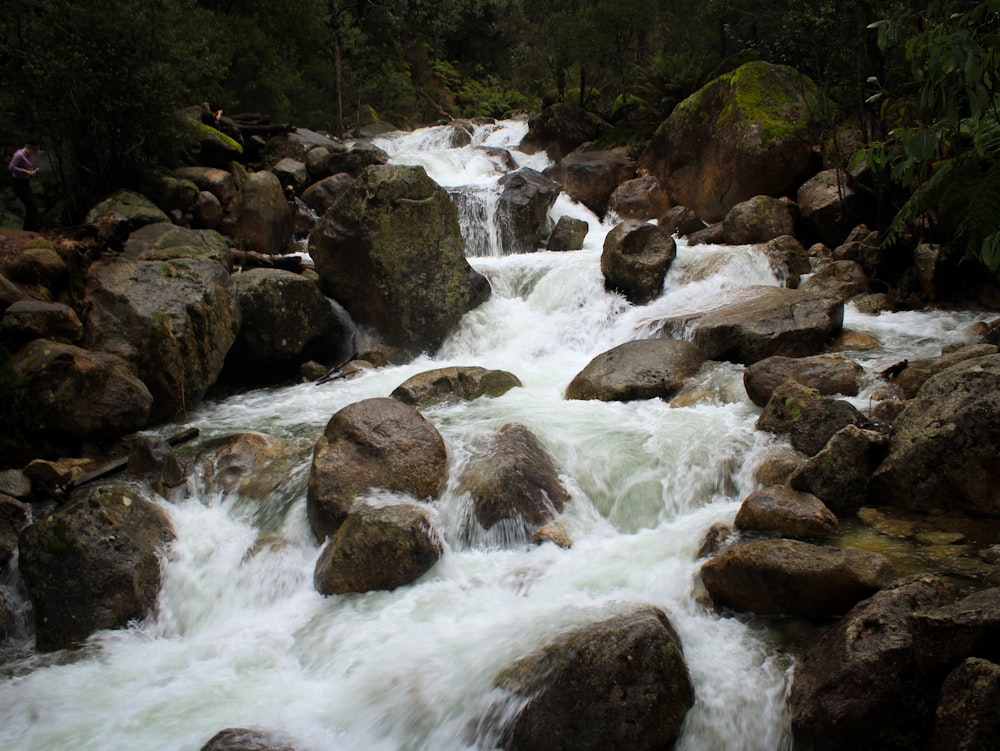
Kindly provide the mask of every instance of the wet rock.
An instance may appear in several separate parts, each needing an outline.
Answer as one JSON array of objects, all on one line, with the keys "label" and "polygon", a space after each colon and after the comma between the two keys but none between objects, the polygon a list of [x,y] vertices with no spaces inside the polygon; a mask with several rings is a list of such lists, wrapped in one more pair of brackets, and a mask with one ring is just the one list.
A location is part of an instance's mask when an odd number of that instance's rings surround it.
[{"label": "wet rock", "polygon": [[447,478],[447,455],[443,439],[436,429],[412,407],[392,398],[375,398],[353,403],[334,414],[316,445],[309,480],[307,499],[308,518],[314,534],[319,542],[335,534],[351,510],[356,498],[378,488],[410,495],[419,500],[436,498],[443,489]]},{"label": "wet rock", "polygon": [[356,179],[347,173],[339,173],[324,178],[314,183],[304,190],[302,194],[302,200],[321,217],[353,184]]},{"label": "wet rock", "polygon": [[562,216],[556,223],[547,243],[547,249],[551,251],[569,251],[582,249],[584,241],[589,230],[587,222],[567,216]]},{"label": "wet rock", "polygon": [[168,517],[141,487],[122,483],[109,483],[85,488],[74,493],[69,503],[52,514],[39,518],[22,532],[19,540],[20,570],[34,606],[37,648],[44,651],[66,648],[79,644],[97,630],[125,627],[130,621],[145,618],[155,605],[160,585],[161,556],[165,545],[175,537]]},{"label": "wet rock", "polygon": [[551,159],[558,161],[582,144],[596,139],[609,126],[594,115],[578,107],[565,103],[557,103],[545,108],[529,120],[529,130],[519,145],[519,150],[529,154],[545,151]]},{"label": "wet rock", "polygon": [[835,296],[844,301],[869,291],[869,279],[863,268],[854,261],[832,261],[819,266],[813,275],[799,286],[802,291],[811,292]]},{"label": "wet rock", "polygon": [[531,541],[533,544],[540,545],[546,542],[551,542],[561,548],[568,549],[572,547],[572,539],[568,530],[556,520],[540,527],[532,536]]},{"label": "wet rock", "polygon": [[[570,631],[541,650],[523,658],[497,676],[495,684],[511,695],[510,704],[522,705],[515,717],[498,733],[497,744],[507,751],[580,751],[616,748],[645,749],[672,748],[684,719],[695,699],[679,639],[665,614],[657,608],[645,607]],[[494,706],[489,720],[497,721],[507,708]]]},{"label": "wet rock", "polygon": [[787,203],[779,199],[763,195],[758,195],[734,205],[727,213],[723,221],[723,235],[726,243],[735,245],[744,244],[765,243],[781,236],[792,236],[795,230],[794,219]]},{"label": "wet rock", "polygon": [[988,751],[996,746],[1000,733],[1000,666],[991,661],[973,657],[968,659],[952,671],[944,682],[936,711],[934,732],[927,747],[929,751]]},{"label": "wet rock", "polygon": [[806,387],[794,381],[787,381],[775,390],[756,423],[757,429],[788,436],[793,447],[809,456],[817,454],[837,432],[848,425],[862,425],[865,421],[861,413],[846,401],[821,396],[817,390]]},{"label": "wet rock", "polygon": [[557,469],[551,457],[534,434],[523,425],[507,424],[492,436],[487,450],[472,459],[460,479],[459,492],[471,494],[475,518],[486,531],[501,523],[509,534],[509,539],[527,540],[537,528],[547,523],[562,511],[569,497],[559,477]]},{"label": "wet rock", "polygon": [[436,350],[455,324],[468,311],[490,298],[489,281],[472,269],[465,258],[456,209],[447,192],[435,184],[420,167],[378,166],[369,168],[314,227],[309,247],[325,293],[340,303],[358,324],[372,327],[387,344],[413,351]]},{"label": "wet rock", "polygon": [[705,228],[705,224],[692,209],[685,206],[674,206],[666,211],[657,221],[658,226],[670,235],[686,236]]},{"label": "wet rock", "polygon": [[998,657],[997,646],[1000,636],[1000,588],[994,587],[975,592],[949,603],[919,609],[913,616],[914,631],[919,653],[918,658],[923,666],[929,670],[940,664],[956,665],[969,656]]},{"label": "wet rock", "polygon": [[807,251],[793,235],[780,235],[766,242],[761,249],[767,258],[771,269],[784,286],[794,289],[799,286],[801,276],[811,272],[811,262]]},{"label": "wet rock", "polygon": [[608,208],[624,220],[651,221],[663,215],[670,207],[670,200],[657,179],[651,175],[643,175],[623,182],[617,186],[611,194],[607,204]]},{"label": "wet rock", "polygon": [[161,222],[170,223],[170,218],[146,196],[133,191],[123,189],[117,191],[97,204],[87,212],[85,222],[93,223],[103,216],[114,215],[126,223],[130,231],[134,231],[145,225]]},{"label": "wet rock", "polygon": [[826,349],[830,353],[849,351],[864,351],[878,348],[881,344],[875,335],[867,333],[848,330],[844,330],[832,340]]},{"label": "wet rock", "polygon": [[997,346],[988,344],[976,344],[962,347],[956,350],[943,354],[936,358],[927,358],[908,361],[903,369],[892,377],[892,384],[898,388],[901,395],[904,399],[911,399],[916,395],[923,384],[931,377],[961,362],[979,357],[997,354]]},{"label": "wet rock", "polygon": [[659,297],[667,273],[676,256],[675,240],[654,224],[628,221],[618,225],[606,236],[601,257],[601,271],[604,276],[606,289],[622,293],[633,305],[643,305]]},{"label": "wet rock", "polygon": [[22,348],[13,359],[13,367],[31,400],[34,423],[23,428],[58,442],[112,439],[145,427],[149,423],[154,398],[144,383],[135,377],[129,364],[119,356],[38,338]]},{"label": "wet rock", "polygon": [[562,190],[575,201],[581,203],[603,219],[607,213],[610,199],[617,187],[632,178],[635,173],[635,166],[633,161],[619,151],[576,151],[546,170],[545,174],[562,186]]},{"label": "wet rock", "polygon": [[237,240],[247,249],[268,254],[282,253],[292,236],[294,227],[294,209],[290,206],[279,178],[269,171],[248,172],[239,165],[234,165],[233,170],[237,191],[230,213],[224,219],[222,227],[224,232]]},{"label": "wet rock", "polygon": [[0,572],[5,571],[7,564],[17,549],[18,533],[29,523],[29,509],[28,505],[10,496],[0,492]]},{"label": "wet rock", "polygon": [[854,396],[858,394],[864,373],[862,367],[844,356],[833,354],[824,354],[807,357],[793,358],[777,356],[766,358],[750,365],[744,370],[743,383],[748,395],[753,403],[761,407],[766,406],[775,390],[787,381],[795,381],[804,386],[815,389],[822,395],[840,394]]},{"label": "wet rock", "polygon": [[924,510],[957,508],[992,515],[1000,514],[1000,436],[996,429],[1000,416],[1000,355],[992,355],[963,361],[928,379],[896,419],[891,437],[889,455],[872,477],[871,496],[905,508]]},{"label": "wet rock", "polygon": [[190,229],[170,224],[159,223],[146,226],[130,234],[123,252],[123,257],[136,261],[168,261],[178,258],[194,258],[204,256],[218,261],[227,272],[231,270],[233,263],[232,251],[221,234],[213,230],[202,230]]},{"label": "wet rock", "polygon": [[913,628],[913,612],[954,601],[962,592],[960,585],[946,578],[918,575],[895,582],[851,610],[807,652],[796,667],[788,703],[796,749],[807,751],[841,751],[846,748],[873,749],[923,748],[933,728],[935,704],[942,676],[938,671],[927,672],[920,667]]},{"label": "wet rock", "polygon": [[888,450],[888,440],[883,434],[872,430],[866,430],[850,424],[837,431],[820,451],[810,458],[790,476],[788,482],[794,488],[814,494],[836,514],[842,515],[854,512],[869,500],[868,488],[871,475],[884,458]]},{"label": "wet rock", "polygon": [[336,315],[330,302],[322,293],[317,283],[306,277],[286,270],[259,268],[246,271],[236,276],[236,289],[242,320],[237,337],[227,356],[226,368],[228,376],[241,380],[260,379],[268,374],[293,373],[304,360],[324,358],[331,364],[346,359],[351,353],[353,331]]},{"label": "wet rock", "polygon": [[666,318],[660,324],[660,335],[691,340],[701,350],[707,359],[722,360],[750,364],[771,356],[800,357],[817,354],[830,339],[840,331],[843,321],[843,302],[827,296],[777,287],[748,287],[723,299],[713,309]]},{"label": "wet rock", "polygon": [[761,463],[756,472],[756,477],[759,483],[765,487],[773,485],[785,485],[788,479],[798,468],[802,466],[806,459],[801,453],[794,451],[776,451],[769,454]]},{"label": "wet rock", "polygon": [[596,399],[604,401],[627,401],[656,398],[671,399],[703,365],[704,358],[698,348],[686,341],[670,339],[650,339],[627,342],[597,356],[579,373],[572,379],[566,390],[566,399]]},{"label": "wet rock", "polygon": [[755,541],[734,545],[701,566],[701,577],[711,597],[719,606],[766,615],[792,615],[808,617],[829,617],[843,614],[862,599],[870,596],[895,577],[895,572],[890,562],[882,555],[851,549],[842,549],[783,539]]},{"label": "wet rock", "polygon": [[265,468],[276,459],[282,444],[276,439],[261,433],[242,433],[217,439],[204,445],[196,466],[206,494],[220,493],[224,496],[242,490],[243,484],[262,473]]},{"label": "wet rock", "polygon": [[499,231],[501,248],[505,254],[515,254],[533,252],[544,246],[544,241],[552,229],[549,213],[559,194],[558,184],[541,173],[529,168],[522,168],[501,178],[498,184],[501,189],[496,211],[496,221]]},{"label": "wet rock", "polygon": [[445,544],[433,523],[430,511],[418,503],[381,498],[376,501],[370,500],[357,502],[322,551],[315,567],[314,582],[317,590],[324,595],[342,594],[394,589],[413,582],[429,570],[443,554]]},{"label": "wet rock", "polygon": [[785,538],[800,539],[823,538],[830,536],[838,527],[837,517],[821,500],[812,494],[777,485],[763,488],[752,493],[743,500],[734,522],[737,529],[747,531],[766,532]]},{"label": "wet rock", "polygon": [[500,396],[512,388],[521,387],[522,383],[515,375],[507,371],[493,370],[475,366],[450,367],[425,371],[410,378],[393,390],[391,397],[410,405],[423,407],[441,402],[451,398],[469,401],[485,396],[494,397]]},{"label": "wet rock", "polygon": [[199,751],[300,751],[291,741],[276,733],[265,730],[245,728],[229,728],[216,733]]},{"label": "wet rock", "polygon": [[639,163],[658,178],[674,202],[691,207],[706,222],[720,221],[733,205],[757,195],[779,195],[793,187],[808,169],[823,125],[821,94],[814,83],[791,68],[759,61],[748,63],[711,81],[677,106],[655,134]]},{"label": "wet rock", "polygon": [[169,421],[198,405],[221,372],[226,355],[236,337],[241,318],[232,280],[227,269],[209,256],[158,261],[130,261],[118,258],[93,262],[86,275],[86,296],[90,303],[85,321],[85,344],[88,349],[118,355],[133,366],[154,398],[150,419],[156,422]]},{"label": "wet rock", "polygon": [[863,218],[864,201],[853,189],[848,175],[840,169],[827,169],[809,179],[798,189],[797,200],[804,223],[827,245],[834,247],[843,242],[850,232]]},{"label": "wet rock", "polygon": [[33,339],[50,339],[67,343],[79,342],[83,334],[83,327],[75,311],[67,305],[31,300],[21,300],[10,305],[2,314],[0,325],[0,339],[15,347]]}]

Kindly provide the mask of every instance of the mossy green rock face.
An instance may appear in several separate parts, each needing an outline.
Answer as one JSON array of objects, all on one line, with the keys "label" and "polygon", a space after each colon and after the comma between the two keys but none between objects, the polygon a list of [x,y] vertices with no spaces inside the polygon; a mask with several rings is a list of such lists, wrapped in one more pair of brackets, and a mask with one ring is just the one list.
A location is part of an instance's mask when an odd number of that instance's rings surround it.
[{"label": "mossy green rock face", "polygon": [[490,288],[486,279],[472,269],[466,260],[455,207],[446,191],[431,180],[421,167],[382,165],[369,167],[314,228],[310,241],[310,251],[324,291],[347,309],[357,323],[373,327],[388,343],[413,352],[436,350],[460,317],[489,298]]},{"label": "mossy green rock face", "polygon": [[707,222],[720,221],[733,206],[756,195],[777,195],[791,188],[807,172],[820,139],[821,127],[832,110],[813,81],[789,67],[758,61],[746,64],[714,80],[679,104],[657,131],[640,163],[657,177],[675,204],[688,206]]}]

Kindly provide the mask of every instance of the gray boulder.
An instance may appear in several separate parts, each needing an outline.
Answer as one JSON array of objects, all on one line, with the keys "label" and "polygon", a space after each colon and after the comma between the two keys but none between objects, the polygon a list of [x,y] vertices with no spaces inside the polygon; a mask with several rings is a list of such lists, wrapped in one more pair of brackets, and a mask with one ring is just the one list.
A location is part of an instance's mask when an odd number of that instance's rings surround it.
[{"label": "gray boulder", "polygon": [[437,498],[445,486],[448,470],[446,448],[440,433],[412,407],[392,398],[373,398],[351,404],[334,414],[316,445],[310,473],[307,497],[307,513],[313,533],[320,542],[335,534],[352,509],[355,499],[377,489],[408,494],[419,500]]},{"label": "gray boulder", "polygon": [[795,381],[788,381],[775,390],[756,423],[756,429],[788,436],[793,447],[809,456],[817,454],[837,432],[848,425],[862,425],[865,421],[863,415],[846,401],[824,397],[816,390],[803,386]]},{"label": "gray boulder", "polygon": [[517,254],[533,252],[542,247],[552,228],[548,214],[559,194],[558,185],[543,174],[529,168],[522,168],[514,172],[506,174],[498,181],[501,189],[496,211],[496,221],[499,231],[501,248],[505,254]]},{"label": "gray boulder", "polygon": [[797,539],[827,538],[838,528],[838,520],[831,510],[816,496],[779,485],[762,488],[752,493],[744,499],[734,521],[734,525],[738,530],[770,533],[779,537]]},{"label": "gray boulder", "polygon": [[168,261],[178,258],[208,257],[217,261],[228,271],[233,267],[232,251],[222,234],[212,230],[189,229],[171,224],[160,223],[146,226],[130,234],[122,254],[124,258],[137,261]]},{"label": "gray boulder", "polygon": [[816,354],[841,330],[843,323],[843,303],[837,298],[784,288],[764,286],[746,288],[718,302],[717,308],[669,317],[660,322],[660,336],[690,339],[710,359],[750,364],[771,356],[803,357]]},{"label": "gray boulder", "polygon": [[391,396],[409,405],[424,407],[450,399],[473,400],[484,396],[495,397],[500,396],[512,388],[519,387],[523,385],[515,375],[507,371],[493,370],[475,366],[449,367],[425,371],[410,378],[392,391]]},{"label": "gray boulder", "polygon": [[872,477],[871,495],[893,505],[919,510],[958,509],[993,515],[1000,514],[1000,438],[996,427],[1000,419],[1000,355],[990,355],[963,361],[928,379],[894,422],[888,456]]},{"label": "gray boulder", "polygon": [[174,539],[174,533],[168,517],[141,487],[122,483],[110,483],[86,488],[75,492],[67,504],[54,513],[39,518],[22,532],[19,541],[19,566],[35,612],[36,642],[38,650],[48,651],[76,646],[97,630],[125,627],[131,621],[145,618],[155,606],[160,584],[161,556],[167,543]]},{"label": "gray boulder", "polygon": [[373,327],[388,344],[412,351],[436,350],[451,329],[465,313],[488,299],[491,291],[487,280],[471,268],[464,256],[464,246],[457,219],[457,211],[447,192],[429,179],[421,167],[371,166],[317,224],[311,233],[310,250],[324,291],[346,308],[357,323]]},{"label": "gray boulder", "polygon": [[294,209],[286,198],[282,184],[274,174],[268,171],[248,172],[239,165],[233,165],[233,173],[238,193],[232,203],[231,212],[224,217],[222,231],[233,238],[247,249],[267,254],[278,254],[284,250],[292,236],[294,228]]},{"label": "gray boulder", "polygon": [[51,440],[62,444],[66,441],[98,441],[117,438],[146,426],[150,418],[154,400],[148,388],[134,373],[129,363],[117,355],[83,349],[73,345],[38,338],[22,348],[14,357],[13,368],[30,396],[36,428]]},{"label": "gray boulder", "polygon": [[563,485],[553,460],[534,434],[523,425],[507,424],[491,437],[487,450],[472,459],[460,479],[459,492],[470,494],[476,519],[484,529],[489,530],[497,525],[503,525],[507,541],[527,541],[533,532],[562,512],[569,496]]},{"label": "gray boulder", "polygon": [[132,365],[154,399],[150,420],[157,422],[169,421],[198,405],[221,371],[227,352],[235,339],[239,326],[239,311],[233,283],[227,270],[209,256],[158,261],[101,260],[91,265],[86,276],[86,297],[89,303],[85,326],[85,344],[90,349],[117,355]]},{"label": "gray boulder", "polygon": [[148,224],[163,222],[170,223],[169,217],[147,197],[133,191],[122,189],[101,201],[88,211],[85,219],[86,223],[95,223],[101,216],[114,215],[126,224],[129,230],[133,231]]},{"label": "gray boulder", "polygon": [[353,185],[355,178],[346,173],[338,173],[324,178],[314,183],[304,190],[302,194],[302,199],[317,215],[321,216]]},{"label": "gray boulder", "polygon": [[807,357],[795,358],[775,356],[760,360],[746,367],[744,371],[743,381],[747,394],[753,403],[761,407],[766,406],[776,388],[788,381],[795,381],[806,387],[815,389],[822,395],[840,394],[854,396],[859,392],[864,371],[861,366],[844,356],[835,354],[824,354]]},{"label": "gray boulder", "polygon": [[606,749],[670,749],[678,737],[685,718],[695,698],[680,642],[665,612],[648,605],[563,634],[558,640],[519,660],[496,677],[495,684],[524,706],[508,721],[502,707],[494,707],[488,725],[500,724],[499,737],[488,742],[508,751],[602,751]]},{"label": "gray boulder", "polygon": [[689,342],[671,339],[653,339],[626,342],[598,355],[579,373],[573,378],[566,390],[566,399],[596,399],[604,401],[625,401],[656,398],[671,399],[703,365],[704,358],[699,349]]},{"label": "gray boulder", "polygon": [[287,157],[280,160],[271,167],[270,171],[278,178],[279,182],[282,186],[290,186],[297,192],[305,188],[310,182],[309,174],[305,162]]},{"label": "gray boulder", "polygon": [[659,297],[666,275],[676,256],[676,244],[673,238],[655,224],[627,221],[618,225],[606,236],[601,257],[601,270],[605,280],[605,289],[622,293],[633,305],[643,305]]},{"label": "gray boulder", "polygon": [[966,360],[997,354],[998,350],[995,345],[983,343],[965,346],[943,354],[936,358],[923,358],[905,362],[905,366],[896,374],[891,379],[904,399],[910,399],[914,397],[925,382],[932,376],[942,372],[953,366]]},{"label": "gray boulder", "polygon": [[883,555],[847,548],[834,548],[793,540],[782,539],[738,543],[702,565],[701,575],[704,585],[715,603],[720,606],[763,615],[784,615],[808,617],[826,617],[842,615],[858,602],[870,596],[895,577],[893,566]]},{"label": "gray boulder", "polygon": [[381,500],[377,503],[367,501],[356,503],[333,537],[325,546],[317,562],[314,573],[314,583],[320,594],[331,595],[395,589],[413,582],[429,570],[443,554],[444,544],[427,508],[415,502],[387,502]]},{"label": "gray boulder", "polygon": [[787,202],[770,196],[758,195],[734,205],[727,213],[723,221],[723,237],[727,244],[746,244],[765,243],[781,236],[794,235],[795,227],[794,217]]},{"label": "gray boulder", "polygon": [[[810,458],[792,474],[788,481],[792,487],[815,495],[835,513],[841,515],[853,513],[870,500],[868,490],[871,476],[884,458],[888,449],[888,441],[883,434],[873,430],[862,429],[853,424],[849,424],[834,434],[820,451]],[[881,499],[873,498],[876,503]]]},{"label": "gray boulder", "polygon": [[589,230],[589,225],[585,221],[566,216],[562,216],[556,223],[547,243],[547,249],[551,251],[569,251],[582,249],[584,241]]}]

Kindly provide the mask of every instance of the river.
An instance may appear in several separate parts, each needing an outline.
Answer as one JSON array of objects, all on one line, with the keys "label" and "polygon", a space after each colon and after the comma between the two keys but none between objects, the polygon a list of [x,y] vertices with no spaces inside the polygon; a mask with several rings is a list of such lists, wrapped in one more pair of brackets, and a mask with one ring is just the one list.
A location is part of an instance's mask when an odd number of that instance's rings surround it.
[{"label": "river", "polygon": [[[591,227],[583,251],[503,255],[489,222],[499,164],[494,149],[515,149],[527,126],[514,120],[477,128],[472,146],[448,148],[448,129],[434,128],[379,140],[395,162],[421,165],[442,185],[465,196],[462,219],[472,265],[492,282],[493,299],[465,317],[436,356],[368,372],[356,379],[264,389],[204,404],[183,423],[201,429],[199,443],[236,432],[259,431],[280,439],[284,447],[260,497],[210,495],[194,480],[165,506],[178,533],[164,564],[163,587],[156,615],[130,629],[98,633],[81,652],[35,655],[28,637],[0,665],[0,746],[11,751],[197,751],[216,732],[232,725],[268,728],[286,733],[305,751],[453,751],[488,748],[472,734],[499,670],[567,628],[597,619],[615,605],[643,602],[663,607],[679,634],[697,696],[677,747],[685,751],[771,751],[790,747],[784,704],[794,660],[760,621],[718,616],[697,597],[698,545],[712,523],[731,522],[742,498],[755,489],[754,470],[779,440],[753,429],[758,412],[742,388],[742,366],[713,362],[698,375],[681,407],[657,400],[616,403],[564,400],[565,386],[594,356],[624,341],[647,336],[659,317],[716,301],[743,284],[778,284],[762,255],[746,247],[689,247],[682,242],[660,299],[639,309],[604,291],[599,263],[603,238],[612,226],[562,195],[551,213],[585,219]],[[312,448],[333,412],[355,401],[387,394],[414,373],[448,365],[476,365],[513,371],[525,385],[497,398],[434,406],[423,411],[447,441],[452,480],[434,510],[448,546],[442,559],[420,581],[394,591],[324,598],[315,591],[311,577],[319,552],[306,520],[305,495]],[[470,523],[469,500],[456,491],[455,477],[490,432],[511,421],[528,425],[550,452],[572,497],[562,520],[574,545],[509,546]],[[938,355],[943,344],[972,340],[972,312],[911,312],[865,316],[848,306],[844,326],[879,336],[880,348],[848,353],[871,372],[904,358]],[[542,169],[545,158],[513,153],[519,164]],[[852,402],[866,411],[874,381]]]}]

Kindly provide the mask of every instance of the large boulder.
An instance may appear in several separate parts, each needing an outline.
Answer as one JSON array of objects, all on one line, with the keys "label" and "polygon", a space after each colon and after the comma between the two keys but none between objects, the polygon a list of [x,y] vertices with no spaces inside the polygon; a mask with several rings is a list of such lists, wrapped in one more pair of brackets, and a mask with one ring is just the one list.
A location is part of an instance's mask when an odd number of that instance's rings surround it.
[{"label": "large boulder", "polygon": [[765,243],[781,236],[794,235],[795,221],[789,204],[784,201],[764,195],[758,195],[736,204],[727,212],[723,222],[723,238],[728,245]]},{"label": "large boulder", "polygon": [[[854,512],[870,500],[868,490],[871,475],[885,457],[888,447],[888,442],[885,436],[878,431],[863,429],[853,424],[849,424],[836,432],[819,452],[810,458],[789,477],[788,482],[794,488],[811,493],[817,497],[836,514],[844,515]],[[882,499],[873,498],[877,503]]]},{"label": "large boulder", "polygon": [[792,358],[779,356],[769,357],[747,366],[744,372],[743,381],[747,394],[753,403],[761,407],[766,406],[776,388],[787,381],[793,380],[809,388],[813,388],[823,395],[841,394],[854,397],[859,391],[865,369],[845,356],[837,354],[822,354],[809,357]]},{"label": "large boulder", "polygon": [[622,183],[615,188],[608,200],[608,208],[622,219],[644,221],[656,220],[671,208],[670,199],[656,178],[649,174],[645,174]]},{"label": "large boulder", "polygon": [[629,220],[618,225],[606,236],[601,257],[601,270],[605,280],[605,287],[609,290],[620,292],[634,305],[643,305],[660,296],[666,275],[676,256],[676,244],[673,238],[656,225]]},{"label": "large boulder", "polygon": [[[573,200],[583,204],[601,218],[606,215],[611,197],[619,186],[633,177],[635,173],[635,163],[623,153],[616,151],[577,151],[545,170],[545,174],[561,185],[563,191]],[[656,214],[643,220],[656,218]],[[633,218],[622,215],[622,219]],[[669,207],[664,205],[663,212]]]},{"label": "large boulder", "polygon": [[935,715],[934,733],[927,748],[931,751],[951,751],[956,748],[968,751],[987,751],[994,746],[1000,735],[1000,714],[997,710],[1000,705],[1000,665],[988,660],[972,657],[953,671],[944,682]]},{"label": "large boulder", "polygon": [[443,491],[447,478],[447,455],[444,441],[439,432],[411,406],[390,398],[372,398],[349,405],[332,416],[315,447],[307,494],[307,511],[311,527],[318,541],[335,534],[352,509],[356,499],[378,489],[408,494],[418,499],[434,499]]},{"label": "large boulder", "polygon": [[809,649],[797,665],[788,701],[796,750],[806,751],[841,751],[846,748],[867,749],[899,749],[924,748],[934,726],[934,710],[942,676],[937,669],[926,671],[918,654],[913,619],[914,612],[943,605],[957,598],[961,590],[955,582],[939,577],[917,575],[893,583],[855,607]]},{"label": "large boulder", "polygon": [[487,450],[472,459],[460,479],[459,492],[468,493],[472,499],[474,515],[481,526],[487,530],[499,525],[503,526],[504,540],[527,541],[533,532],[562,512],[569,496],[559,477],[558,471],[551,457],[534,434],[523,425],[507,424],[491,437]]},{"label": "large boulder", "polygon": [[515,375],[507,371],[488,369],[476,366],[452,367],[425,371],[409,378],[391,393],[392,397],[411,405],[423,407],[451,399],[473,400],[483,396],[495,397],[500,396],[512,388],[519,387],[523,385]]},{"label": "large boulder", "polygon": [[1,314],[0,325],[0,339],[13,349],[25,342],[39,338],[52,339],[69,343],[79,342],[83,334],[83,326],[74,310],[67,305],[60,303],[52,303],[34,300],[19,300],[11,305]]},{"label": "large boulder", "polygon": [[321,216],[355,183],[355,178],[346,173],[338,173],[319,180],[311,185],[302,193],[301,198],[317,215]]},{"label": "large boulder", "polygon": [[443,539],[435,527],[429,509],[417,503],[402,501],[390,502],[380,499],[376,502],[367,501],[356,504],[321,553],[314,570],[314,583],[320,594],[329,595],[394,589],[412,582],[428,571],[444,553]]},{"label": "large boulder", "polygon": [[734,205],[757,195],[779,195],[794,187],[807,172],[814,159],[827,108],[816,84],[790,67],[755,60],[715,79],[678,105],[659,128],[639,162],[658,178],[674,202],[688,206],[707,222],[719,222]]},{"label": "large boulder", "polygon": [[285,270],[260,268],[246,271],[236,276],[236,287],[242,322],[237,338],[227,357],[227,372],[242,371],[244,375],[259,377],[268,373],[287,371],[310,359],[320,360],[332,365],[351,355],[352,333],[335,313],[330,301],[324,297],[317,283],[311,279]]},{"label": "large boulder", "polygon": [[[694,693],[679,639],[665,613],[649,605],[570,631],[542,649],[519,660],[496,677],[496,685],[520,701],[524,707],[501,728],[498,746],[506,751],[602,751],[606,749],[672,749],[685,718],[694,701]],[[504,709],[496,706],[493,713],[503,715]]]},{"label": "large boulder", "polygon": [[154,400],[148,388],[134,373],[129,363],[117,355],[87,350],[76,346],[38,338],[19,350],[13,361],[14,372],[22,384],[30,400],[34,425],[28,426],[29,432],[37,431],[50,440],[62,443],[113,439],[140,429],[148,424]]},{"label": "large boulder", "polygon": [[124,627],[131,621],[145,618],[156,604],[160,583],[161,556],[167,543],[175,538],[168,516],[152,499],[152,493],[132,484],[110,483],[85,488],[75,492],[67,504],[54,513],[40,517],[22,532],[19,541],[19,567],[35,611],[37,649],[48,651],[77,645],[97,630]]},{"label": "large boulder", "polygon": [[656,398],[671,399],[699,369],[705,360],[698,348],[688,341],[669,339],[652,339],[626,342],[593,358],[584,369],[573,378],[566,390],[566,399],[596,399],[604,401],[627,401]]},{"label": "large boulder", "polygon": [[282,253],[292,236],[294,228],[294,209],[287,200],[282,184],[276,175],[269,171],[247,172],[241,165],[232,165],[237,192],[231,207],[231,213],[223,219],[222,231],[236,239],[246,249],[269,254]]},{"label": "large boulder", "polygon": [[829,537],[838,528],[838,520],[831,510],[816,496],[779,485],[762,488],[752,493],[744,499],[734,521],[734,525],[738,530],[768,533],[784,538],[805,539]]},{"label": "large boulder", "polygon": [[1000,355],[995,354],[963,361],[928,379],[894,422],[888,456],[872,477],[871,494],[890,504],[917,510],[958,509],[993,515],[1000,515],[1000,431]]},{"label": "large boulder", "polygon": [[558,161],[583,144],[594,140],[609,126],[596,116],[570,104],[560,102],[547,107],[529,119],[529,131],[524,137],[518,147],[520,151],[531,154],[544,150],[551,159]]},{"label": "large boulder", "polygon": [[837,247],[846,239],[853,228],[864,220],[865,199],[855,192],[846,173],[838,169],[827,169],[808,179],[797,191],[797,201],[802,219],[820,241],[830,247]]},{"label": "large boulder", "polygon": [[85,343],[88,348],[117,355],[133,365],[154,398],[150,419],[159,423],[172,420],[200,403],[210,386],[215,383],[239,328],[239,310],[233,282],[228,272],[219,262],[207,257],[156,261],[101,260],[91,265],[86,278],[86,296],[89,303],[85,326]]},{"label": "large boulder", "polygon": [[544,241],[551,231],[551,221],[548,214],[559,194],[558,185],[546,176],[532,169],[526,167],[502,176],[498,184],[501,190],[496,209],[496,219],[501,247],[506,255],[534,252],[544,245]]},{"label": "large boulder", "polygon": [[471,268],[464,256],[464,246],[457,219],[457,211],[447,192],[432,181],[421,167],[395,166],[371,166],[313,228],[309,248],[325,292],[345,307],[357,323],[373,327],[389,344],[410,350],[436,349],[462,316],[489,298],[491,289],[487,280]]},{"label": "large boulder", "polygon": [[891,377],[892,382],[897,388],[904,399],[911,399],[918,393],[922,385],[932,376],[942,372],[963,361],[995,354],[998,352],[996,345],[984,343],[961,347],[934,358],[923,358],[906,361],[901,370]]},{"label": "large boulder", "polygon": [[802,385],[795,381],[788,381],[775,390],[756,423],[756,429],[788,436],[793,447],[809,456],[817,454],[838,431],[849,425],[862,425],[865,421],[863,415],[848,402],[823,396],[816,390]]},{"label": "large boulder", "polygon": [[228,272],[232,267],[232,251],[222,235],[213,230],[204,230],[190,229],[166,223],[159,223],[146,226],[130,234],[124,248],[123,257],[132,260],[153,260],[168,261],[177,258],[209,257],[219,262]]},{"label": "large boulder", "polygon": [[556,223],[547,242],[547,249],[551,251],[569,251],[582,249],[586,237],[589,231],[589,226],[587,222],[567,216],[562,216]]},{"label": "large boulder", "polygon": [[112,215],[126,224],[129,230],[133,231],[148,224],[162,222],[170,223],[169,217],[147,197],[134,191],[123,189],[117,191],[99,202],[87,212],[85,219],[86,223],[95,223],[100,217]]},{"label": "large boulder", "polygon": [[843,327],[843,302],[835,298],[780,287],[752,286],[733,293],[726,298],[715,301],[718,306],[706,310],[672,316],[661,321],[659,328],[661,335],[690,339],[708,358],[750,364],[771,356],[803,357],[817,354]]},{"label": "large boulder", "polygon": [[720,606],[763,615],[784,615],[808,617],[826,617],[842,615],[858,602],[870,596],[895,577],[895,571],[888,559],[881,555],[848,548],[844,549],[812,544],[796,540],[778,539],[738,543],[702,565],[701,572],[702,581],[715,603]]}]

